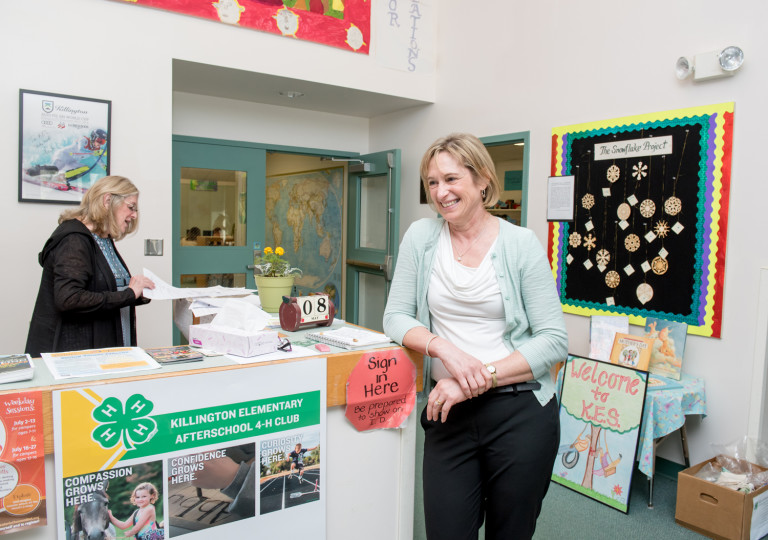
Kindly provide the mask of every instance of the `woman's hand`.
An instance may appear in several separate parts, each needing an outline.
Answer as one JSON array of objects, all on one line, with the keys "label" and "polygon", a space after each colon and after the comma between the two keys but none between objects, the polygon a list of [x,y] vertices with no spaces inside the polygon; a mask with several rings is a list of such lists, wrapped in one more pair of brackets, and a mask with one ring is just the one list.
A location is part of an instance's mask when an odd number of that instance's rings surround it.
[{"label": "woman's hand", "polygon": [[438,381],[429,396],[427,406],[427,419],[431,421],[435,421],[439,420],[444,423],[452,406],[467,399],[456,379],[446,378]]},{"label": "woman's hand", "polygon": [[447,370],[454,377],[466,399],[479,396],[491,386],[492,377],[483,363],[476,358],[460,349],[444,338],[439,338],[432,341],[430,348],[432,355],[440,359]]},{"label": "woman's hand", "polygon": [[142,296],[144,288],[154,289],[155,287],[154,283],[148,278],[141,275],[137,275],[131,277],[129,284],[129,288],[133,290],[136,300]]}]

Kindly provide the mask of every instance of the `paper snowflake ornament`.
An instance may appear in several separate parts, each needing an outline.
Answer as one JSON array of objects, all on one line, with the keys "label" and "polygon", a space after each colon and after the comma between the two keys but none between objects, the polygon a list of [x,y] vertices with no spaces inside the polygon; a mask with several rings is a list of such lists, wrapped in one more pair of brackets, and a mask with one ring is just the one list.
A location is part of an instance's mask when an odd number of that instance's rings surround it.
[{"label": "paper snowflake ornament", "polygon": [[633,166],[633,171],[632,176],[638,181],[642,180],[647,175],[647,171],[648,167],[644,164],[642,162],[638,162],[638,164]]},{"label": "paper snowflake ornament", "polygon": [[658,237],[664,238],[668,235],[670,228],[667,222],[663,220],[659,220],[654,227],[654,231]]},{"label": "paper snowflake ornament", "polygon": [[620,171],[619,167],[615,165],[611,165],[608,169],[606,175],[608,181],[612,183],[616,182],[620,176]]}]

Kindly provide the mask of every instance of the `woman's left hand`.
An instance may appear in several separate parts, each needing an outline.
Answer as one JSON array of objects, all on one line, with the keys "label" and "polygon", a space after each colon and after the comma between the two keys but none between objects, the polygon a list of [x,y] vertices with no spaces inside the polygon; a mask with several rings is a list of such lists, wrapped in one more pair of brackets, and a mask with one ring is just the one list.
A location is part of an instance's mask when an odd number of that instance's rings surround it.
[{"label": "woman's left hand", "polygon": [[135,276],[131,276],[129,283],[129,288],[133,290],[136,299],[142,297],[144,288],[155,289],[155,284],[150,279],[141,275],[137,275]]},{"label": "woman's left hand", "polygon": [[458,382],[452,378],[446,378],[438,381],[429,396],[427,406],[427,419],[431,421],[435,421],[439,420],[444,423],[452,406],[467,399]]}]

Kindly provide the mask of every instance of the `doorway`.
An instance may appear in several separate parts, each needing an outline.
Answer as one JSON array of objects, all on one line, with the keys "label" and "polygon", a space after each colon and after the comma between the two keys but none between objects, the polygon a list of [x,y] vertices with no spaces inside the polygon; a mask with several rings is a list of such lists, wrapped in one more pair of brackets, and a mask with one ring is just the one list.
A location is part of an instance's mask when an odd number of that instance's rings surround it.
[{"label": "doorway", "polygon": [[[282,247],[290,264],[303,270],[291,293],[296,297],[318,291],[327,293],[335,304],[340,318],[380,330],[390,274],[386,261],[395,261],[397,245],[399,210],[399,150],[361,156],[353,154],[314,149],[278,147],[251,143],[179,136],[173,136],[173,285],[180,287],[206,287],[216,285],[254,289],[253,263],[266,247]],[[174,342],[179,344],[181,337],[174,328]]]},{"label": "doorway", "polygon": [[349,166],[346,277],[347,302],[346,317],[348,321],[377,331],[383,331],[383,314],[396,261],[399,238],[400,158],[399,149],[360,156],[360,161]]},{"label": "doorway", "polygon": [[481,137],[480,139],[485,145],[496,167],[496,173],[501,185],[500,199],[494,208],[489,209],[490,213],[517,225],[525,227],[527,223],[527,204],[529,157],[529,132],[518,132],[489,137]]}]

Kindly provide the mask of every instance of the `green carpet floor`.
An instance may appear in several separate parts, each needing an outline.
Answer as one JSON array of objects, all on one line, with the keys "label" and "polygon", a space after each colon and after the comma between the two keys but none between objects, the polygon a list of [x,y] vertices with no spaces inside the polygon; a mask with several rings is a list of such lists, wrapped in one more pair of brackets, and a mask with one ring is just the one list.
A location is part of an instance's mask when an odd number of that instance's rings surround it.
[{"label": "green carpet floor", "polygon": [[646,476],[636,470],[633,478],[630,495],[628,515],[618,511],[553,482],[545,499],[534,538],[538,540],[552,540],[567,539],[580,540],[623,539],[657,539],[661,540],[692,539],[701,539],[703,536],[677,525],[674,518],[675,512],[677,481],[657,472],[654,482],[653,508],[648,508],[648,485]]}]

